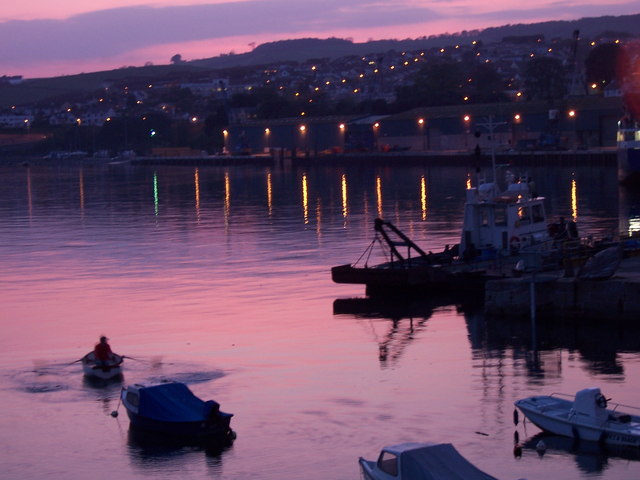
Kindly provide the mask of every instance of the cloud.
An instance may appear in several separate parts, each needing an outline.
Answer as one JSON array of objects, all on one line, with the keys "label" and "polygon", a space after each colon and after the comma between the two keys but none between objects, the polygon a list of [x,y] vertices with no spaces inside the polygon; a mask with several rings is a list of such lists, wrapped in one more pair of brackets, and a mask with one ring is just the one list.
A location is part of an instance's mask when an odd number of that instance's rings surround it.
[{"label": "cloud", "polygon": [[347,7],[342,0],[325,0],[317,2],[291,2],[287,0],[262,1],[253,0],[244,2],[157,8],[145,6],[127,7],[99,11],[77,15],[67,19],[53,20],[11,21],[0,23],[0,44],[6,46],[0,52],[0,62],[19,63],[21,59],[42,60],[76,60],[99,57],[113,57],[125,52],[160,44],[188,42],[248,34],[271,34],[284,35],[305,32],[320,34],[327,31],[367,26],[373,29],[387,26],[414,23],[438,16],[427,8],[412,5],[378,3],[367,0],[354,0]]}]

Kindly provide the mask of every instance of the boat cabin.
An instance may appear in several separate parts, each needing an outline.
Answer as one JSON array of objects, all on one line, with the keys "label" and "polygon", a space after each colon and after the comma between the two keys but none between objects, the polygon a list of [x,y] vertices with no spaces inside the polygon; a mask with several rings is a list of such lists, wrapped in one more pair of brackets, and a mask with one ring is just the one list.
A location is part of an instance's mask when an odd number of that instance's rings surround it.
[{"label": "boat cabin", "polygon": [[530,246],[548,241],[550,238],[548,230],[543,197],[536,196],[530,183],[522,182],[511,183],[505,192],[498,193],[495,183],[487,183],[467,189],[462,235],[460,245],[460,258],[471,260],[478,257],[486,259],[494,258],[499,255],[508,255]]},{"label": "boat cabin", "polygon": [[583,422],[593,422],[601,424],[608,419],[607,404],[607,400],[599,388],[589,388],[578,391],[576,394],[573,407],[570,414],[574,415]]}]

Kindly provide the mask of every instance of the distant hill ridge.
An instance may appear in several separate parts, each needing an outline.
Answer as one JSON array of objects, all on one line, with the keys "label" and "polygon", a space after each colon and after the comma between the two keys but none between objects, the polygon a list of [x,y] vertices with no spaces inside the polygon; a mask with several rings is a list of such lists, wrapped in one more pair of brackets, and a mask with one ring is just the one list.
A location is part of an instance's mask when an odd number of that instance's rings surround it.
[{"label": "distant hill ridge", "polygon": [[529,24],[515,24],[470,31],[411,39],[395,40],[379,40],[357,43],[345,39],[333,38],[324,39],[310,38],[276,41],[259,45],[250,52],[189,61],[190,65],[212,68],[225,68],[241,66],[262,65],[280,61],[302,61],[318,58],[335,58],[352,55],[363,55],[387,52],[391,50],[416,50],[459,43],[462,39],[474,39],[489,43],[498,42],[506,37],[536,35],[543,35],[546,39],[559,38],[567,39],[572,37],[574,31],[579,30],[582,37],[590,38],[610,32],[629,35],[633,37],[640,37],[640,14],[621,16],[607,16],[581,19],[570,21],[552,21]]}]

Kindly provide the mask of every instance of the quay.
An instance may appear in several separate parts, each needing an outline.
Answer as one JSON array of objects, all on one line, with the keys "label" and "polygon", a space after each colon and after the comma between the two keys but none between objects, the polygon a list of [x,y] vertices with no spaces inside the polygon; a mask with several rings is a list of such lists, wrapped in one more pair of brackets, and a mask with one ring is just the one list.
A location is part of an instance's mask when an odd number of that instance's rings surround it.
[{"label": "quay", "polygon": [[[482,155],[479,159],[470,151],[428,152],[372,152],[313,155],[292,155],[291,152],[275,151],[269,154],[235,155],[177,156],[156,156],[134,157],[128,161],[133,165],[218,166],[249,165],[298,166],[333,165],[424,165],[443,166],[453,164],[471,166],[491,166],[491,159],[489,155]],[[570,166],[574,165],[615,166],[617,161],[616,152],[611,149],[601,149],[558,151],[503,152],[496,154],[497,163],[518,166]]]},{"label": "quay", "polygon": [[531,283],[534,282],[535,313],[541,316],[590,320],[615,319],[625,321],[636,321],[640,316],[640,256],[633,256],[622,260],[618,269],[612,277],[602,280],[582,279],[578,277],[565,277],[562,272],[554,273],[544,273],[514,278],[491,280],[486,283],[484,309],[486,314],[494,316],[529,316],[531,311]]}]

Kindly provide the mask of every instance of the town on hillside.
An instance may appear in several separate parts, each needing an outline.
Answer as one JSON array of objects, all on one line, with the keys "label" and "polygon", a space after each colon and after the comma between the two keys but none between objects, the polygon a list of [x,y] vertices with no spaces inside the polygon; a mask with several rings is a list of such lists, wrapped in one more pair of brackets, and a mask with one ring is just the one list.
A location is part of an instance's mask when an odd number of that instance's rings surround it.
[{"label": "town on hillside", "polygon": [[[502,150],[559,150],[615,147],[618,122],[636,122],[640,114],[640,39],[627,34],[605,33],[593,38],[583,38],[577,29],[565,38],[546,38],[542,35],[512,35],[490,43],[461,35],[459,43],[411,51],[389,51],[358,55],[218,69],[191,68],[176,54],[171,59],[174,68],[144,70],[146,74],[106,75],[98,87],[89,90],[51,87],[50,94],[4,106],[0,112],[0,150],[8,155],[111,157],[122,155],[246,155],[277,151],[309,155],[336,154],[354,152],[427,152],[466,151],[490,143]],[[22,93],[44,88],[44,81],[0,76],[0,91]],[[59,87],[79,78],[62,78],[50,80]]]}]

